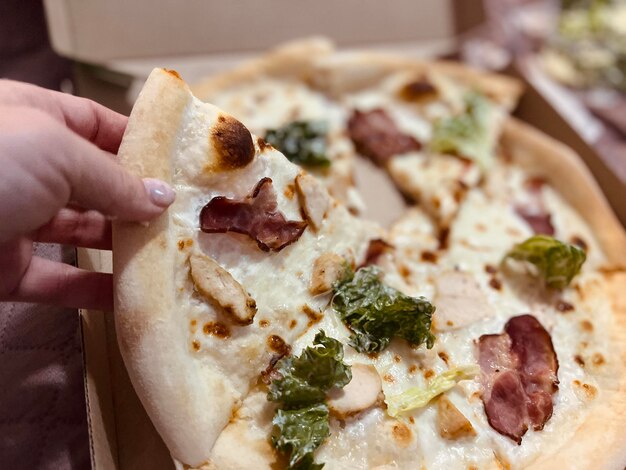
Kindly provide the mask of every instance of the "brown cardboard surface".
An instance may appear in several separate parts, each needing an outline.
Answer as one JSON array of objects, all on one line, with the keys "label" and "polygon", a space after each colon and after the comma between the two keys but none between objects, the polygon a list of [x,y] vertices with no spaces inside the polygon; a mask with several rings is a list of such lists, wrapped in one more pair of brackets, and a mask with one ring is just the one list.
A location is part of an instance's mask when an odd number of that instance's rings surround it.
[{"label": "brown cardboard surface", "polygon": [[53,48],[62,54],[89,62],[101,62],[116,58],[201,54],[214,52],[255,51],[262,50],[294,38],[313,34],[329,36],[341,45],[348,45],[444,39],[454,35],[455,22],[451,9],[452,1],[404,0],[352,0],[311,2],[288,0],[239,0],[232,2],[213,0],[161,0],[141,1],[115,0],[44,0]]},{"label": "brown cardboard surface", "polygon": [[[604,194],[621,223],[626,227],[626,207],[624,203],[626,192],[626,186],[609,168],[598,154],[571,126],[564,117],[555,110],[536,88],[526,80],[526,90],[514,114],[517,117],[531,124],[557,140],[565,143],[577,153],[587,166],[599,184]],[[511,72],[519,77],[523,78],[522,74],[514,68]]]}]

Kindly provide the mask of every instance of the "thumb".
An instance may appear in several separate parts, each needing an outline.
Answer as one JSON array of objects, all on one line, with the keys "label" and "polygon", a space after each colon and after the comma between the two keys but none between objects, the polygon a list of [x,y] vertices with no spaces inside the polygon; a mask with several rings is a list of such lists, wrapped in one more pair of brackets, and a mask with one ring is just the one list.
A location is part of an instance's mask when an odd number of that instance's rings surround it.
[{"label": "thumb", "polygon": [[67,173],[68,180],[71,190],[70,201],[85,208],[97,210],[103,214],[130,221],[147,221],[162,213],[175,199],[175,192],[168,184],[160,180],[148,178],[142,179],[128,172],[115,161],[113,155],[100,149],[93,144],[77,136],[70,131],[66,131],[68,153],[72,164]]}]

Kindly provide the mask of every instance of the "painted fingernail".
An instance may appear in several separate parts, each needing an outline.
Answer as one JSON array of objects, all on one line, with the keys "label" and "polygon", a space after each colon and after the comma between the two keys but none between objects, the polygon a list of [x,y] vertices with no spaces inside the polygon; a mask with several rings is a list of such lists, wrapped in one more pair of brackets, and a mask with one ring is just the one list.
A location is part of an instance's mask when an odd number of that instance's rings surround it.
[{"label": "painted fingernail", "polygon": [[143,182],[150,199],[152,203],[160,207],[167,207],[174,202],[176,195],[175,191],[166,183],[158,179],[144,178]]}]

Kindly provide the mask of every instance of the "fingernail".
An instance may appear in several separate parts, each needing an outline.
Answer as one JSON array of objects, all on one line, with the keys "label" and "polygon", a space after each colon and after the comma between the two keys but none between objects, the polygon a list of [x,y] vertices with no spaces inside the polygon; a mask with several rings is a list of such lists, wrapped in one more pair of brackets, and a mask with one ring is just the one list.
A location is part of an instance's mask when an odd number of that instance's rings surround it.
[{"label": "fingernail", "polygon": [[167,207],[174,202],[176,195],[175,191],[166,183],[158,179],[144,178],[143,182],[152,203],[161,207]]}]

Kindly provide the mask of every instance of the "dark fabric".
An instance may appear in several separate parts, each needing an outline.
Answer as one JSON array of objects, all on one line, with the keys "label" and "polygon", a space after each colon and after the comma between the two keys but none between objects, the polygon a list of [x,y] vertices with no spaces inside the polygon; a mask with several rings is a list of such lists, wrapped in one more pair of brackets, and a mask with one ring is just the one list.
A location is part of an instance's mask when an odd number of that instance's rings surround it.
[{"label": "dark fabric", "polygon": [[[30,469],[89,469],[89,446],[83,382],[82,360],[77,311],[26,304],[0,303],[0,468],[13,470]],[[60,89],[62,82],[70,79],[71,64],[54,53],[49,45],[42,0],[0,0],[0,77],[20,80],[53,89]],[[51,245],[38,245],[35,252],[40,256],[59,261],[74,263],[74,250]]]},{"label": "dark fabric", "polygon": [[[0,304],[0,398],[0,468],[11,469],[81,469],[89,467],[88,439],[83,382],[82,359],[79,333],[78,312],[74,310],[6,302]],[[36,254],[46,258],[73,263],[75,250],[52,245],[41,244],[36,246]]]}]

